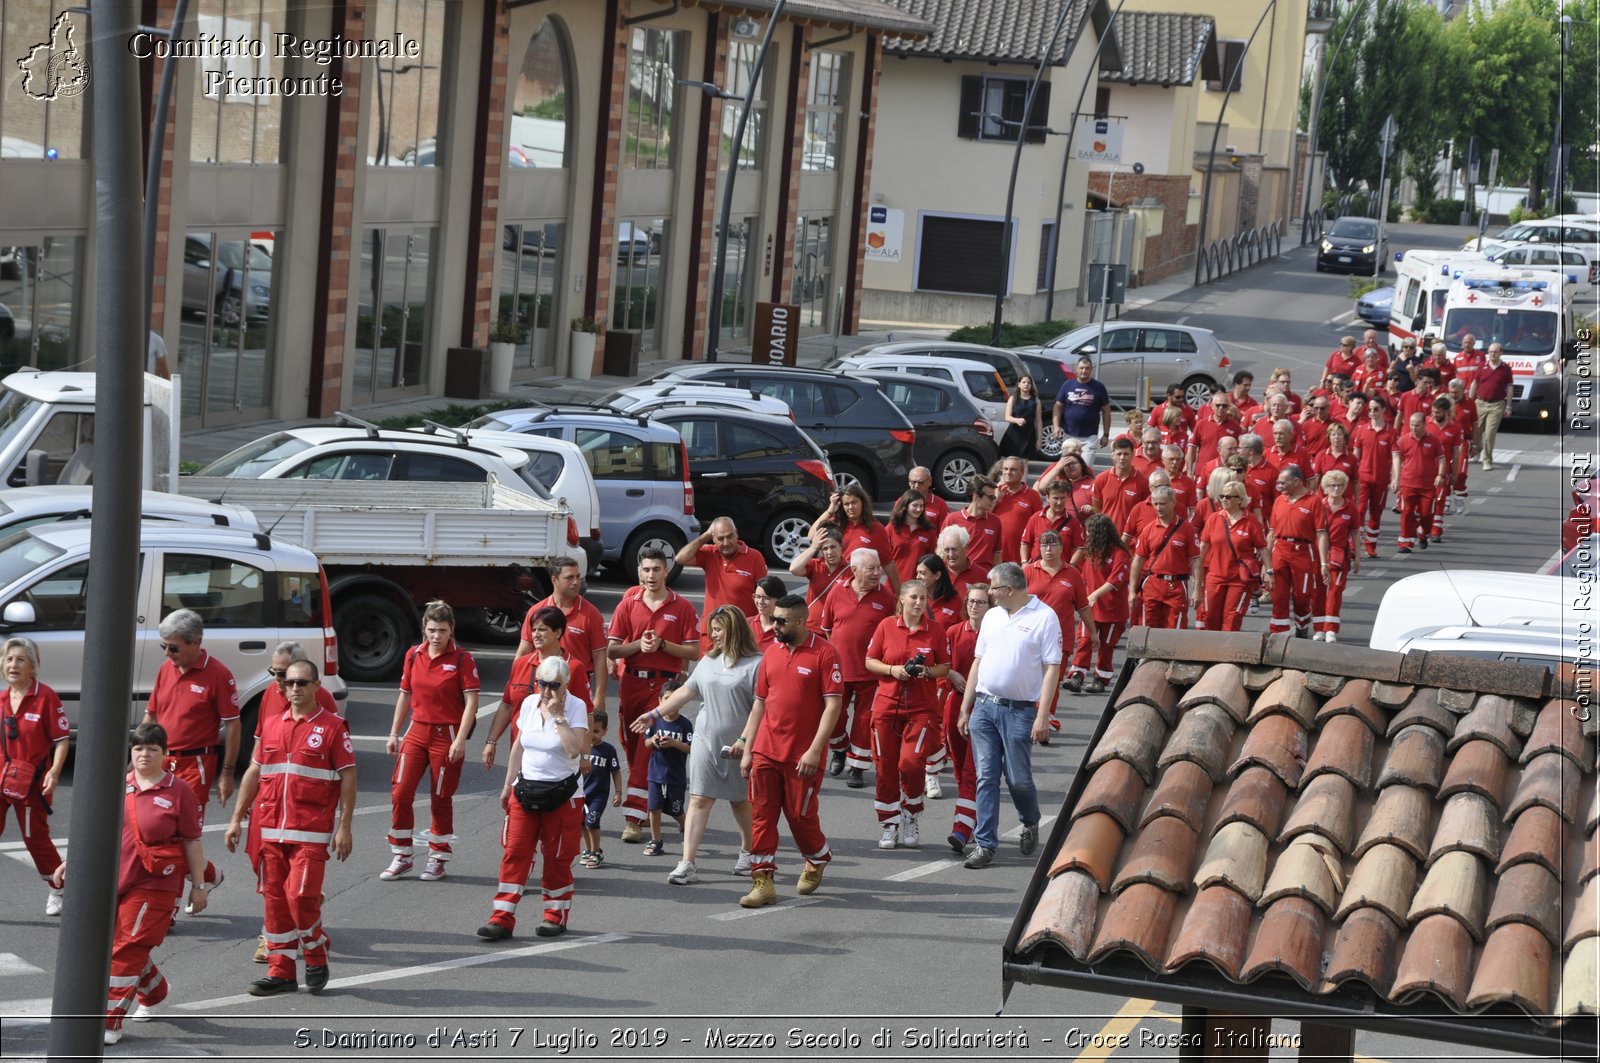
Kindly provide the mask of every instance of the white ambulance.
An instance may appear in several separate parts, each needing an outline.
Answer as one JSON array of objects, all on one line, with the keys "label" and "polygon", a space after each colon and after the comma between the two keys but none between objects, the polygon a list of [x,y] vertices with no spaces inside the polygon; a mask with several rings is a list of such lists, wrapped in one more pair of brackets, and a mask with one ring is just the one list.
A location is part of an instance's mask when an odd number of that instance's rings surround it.
[{"label": "white ambulance", "polygon": [[1452,355],[1459,353],[1463,336],[1474,335],[1479,350],[1485,350],[1493,343],[1500,343],[1513,373],[1511,417],[1530,418],[1552,426],[1558,422],[1563,391],[1562,357],[1568,350],[1575,330],[1570,307],[1562,297],[1561,279],[1539,271],[1489,268],[1463,272],[1446,293],[1442,337]]},{"label": "white ambulance", "polygon": [[1395,291],[1388,330],[1388,340],[1391,356],[1397,356],[1403,340],[1410,338],[1419,340],[1427,332],[1439,337],[1443,323],[1445,300],[1450,287],[1465,271],[1485,268],[1489,260],[1482,254],[1473,251],[1413,250],[1397,256]]}]

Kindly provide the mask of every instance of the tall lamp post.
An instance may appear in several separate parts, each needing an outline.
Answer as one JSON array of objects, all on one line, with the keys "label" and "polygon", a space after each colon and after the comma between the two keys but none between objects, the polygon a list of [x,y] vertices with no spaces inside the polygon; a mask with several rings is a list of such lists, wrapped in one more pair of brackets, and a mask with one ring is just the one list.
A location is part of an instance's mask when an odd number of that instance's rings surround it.
[{"label": "tall lamp post", "polygon": [[723,191],[709,305],[710,319],[707,323],[705,361],[711,363],[718,361],[722,311],[724,301],[726,248],[731,221],[732,202],[743,138],[758,84],[761,80],[770,43],[785,6],[786,0],[776,0],[757,50],[754,67],[743,95],[731,93],[712,83],[692,80],[681,80],[678,84],[699,89],[714,99],[741,100],[741,109],[735,126]]},{"label": "tall lamp post", "polygon": [[[1358,8],[1365,7],[1370,0],[1358,0],[1357,4],[1352,6],[1347,22],[1339,38],[1324,60],[1322,77],[1316,87],[1311,106],[1309,126],[1308,155],[1304,186],[1301,246],[1307,244],[1316,236],[1320,236],[1320,201],[1314,211],[1312,204],[1312,179],[1318,148],[1319,129],[1325,92],[1329,73],[1343,48],[1358,17]],[[1317,232],[1312,231],[1314,217],[1317,224]]]}]

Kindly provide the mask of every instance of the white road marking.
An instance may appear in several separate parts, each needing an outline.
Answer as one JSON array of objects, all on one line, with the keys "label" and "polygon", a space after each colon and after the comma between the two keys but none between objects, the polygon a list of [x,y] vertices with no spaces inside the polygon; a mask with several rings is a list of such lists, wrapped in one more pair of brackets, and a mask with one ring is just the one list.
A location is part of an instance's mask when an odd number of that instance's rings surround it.
[{"label": "white road marking", "polygon": [[0,1002],[0,1018],[4,1019],[8,1025],[37,1025],[48,1021],[51,1016],[52,997]]},{"label": "white road marking", "polygon": [[1501,486],[1494,486],[1489,488],[1488,491],[1492,494],[1501,493],[1504,489],[1503,485]]},{"label": "white road marking", "polygon": [[731,921],[764,914],[780,912],[819,903],[826,898],[819,897],[805,897],[782,901],[778,904],[754,909],[742,909],[714,914],[707,918],[717,921]]},{"label": "white road marking", "polygon": [[1549,557],[1544,564],[1535,571],[1542,572],[1553,569],[1554,566],[1558,564],[1565,555],[1563,551],[1558,550]]},{"label": "white road marking", "polygon": [[[327,987],[334,990],[351,988],[486,964],[543,955],[595,945],[615,943],[626,940],[628,935],[607,933],[590,937],[551,942],[507,950],[486,952],[428,964],[415,965],[331,980]],[[196,1012],[215,1011],[266,999],[242,994],[175,1005],[178,1010]]]},{"label": "white road marking", "polygon": [[42,974],[44,970],[30,963],[13,953],[5,952],[0,954],[0,977],[21,975]]},{"label": "white road marking", "polygon": [[961,860],[952,858],[947,858],[920,865],[886,876],[884,880],[891,882],[901,882],[910,881],[961,865]]},{"label": "white road marking", "polygon": [[1521,464],[1513,464],[1506,476],[1506,482],[1510,483],[1515,481],[1521,468]]},{"label": "white road marking", "polygon": [[1339,326],[1352,320],[1355,316],[1356,310],[1354,308],[1322,323],[1326,327]]},{"label": "white road marking", "polygon": [[1487,499],[1479,498],[1471,499],[1467,504],[1474,506],[1483,504]]}]

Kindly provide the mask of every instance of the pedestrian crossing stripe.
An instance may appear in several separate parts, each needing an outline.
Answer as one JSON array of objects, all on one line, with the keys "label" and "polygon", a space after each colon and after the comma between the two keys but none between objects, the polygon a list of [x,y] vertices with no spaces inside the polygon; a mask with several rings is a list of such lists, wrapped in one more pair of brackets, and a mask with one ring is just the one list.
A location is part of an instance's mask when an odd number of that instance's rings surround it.
[{"label": "pedestrian crossing stripe", "polygon": [[24,960],[18,955],[8,952],[0,952],[0,977],[43,974],[43,969]]}]

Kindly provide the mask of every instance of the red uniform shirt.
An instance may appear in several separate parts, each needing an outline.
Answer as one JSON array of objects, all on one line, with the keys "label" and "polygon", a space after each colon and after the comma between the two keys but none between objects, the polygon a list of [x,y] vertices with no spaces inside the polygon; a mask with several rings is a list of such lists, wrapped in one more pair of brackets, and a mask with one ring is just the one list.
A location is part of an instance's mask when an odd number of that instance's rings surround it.
[{"label": "red uniform shirt", "polygon": [[764,654],[757,672],[755,695],[764,700],[764,711],[751,750],[785,764],[796,763],[816,739],[823,713],[825,696],[843,696],[844,684],[839,655],[826,640],[808,631],[801,645],[793,649],[783,643],[774,643]]},{"label": "red uniform shirt", "polygon": [[1266,450],[1265,455],[1267,462],[1280,471],[1290,464],[1298,467],[1304,477],[1309,478],[1313,467],[1310,453],[1305,449],[1294,445],[1287,451],[1281,450],[1275,445]]},{"label": "red uniform shirt", "polygon": [[[514,734],[517,726],[517,715],[524,700],[534,692],[533,681],[538,667],[544,658],[536,650],[515,658],[506,685],[501,696],[502,700],[513,708],[512,729]],[[562,659],[567,662],[571,673],[567,691],[584,703],[590,713],[595,710],[590,682],[590,674],[588,668],[580,671],[574,658],[566,654],[563,647]]]},{"label": "red uniform shirt", "polygon": [[1324,503],[1328,521],[1330,568],[1344,569],[1350,555],[1350,549],[1360,523],[1360,516],[1357,506],[1346,496],[1342,505],[1336,510]]},{"label": "red uniform shirt", "polygon": [[740,542],[738,550],[732,558],[724,557],[716,545],[709,543],[701,546],[695,554],[694,564],[704,570],[705,588],[704,612],[708,614],[721,605],[727,604],[737,606],[747,617],[755,614],[754,591],[757,582],[767,576],[768,572],[765,560],[759,552]]},{"label": "red uniform shirt", "polygon": [[1021,542],[1028,547],[1030,558],[1037,558],[1039,554],[1038,544],[1039,538],[1045,531],[1056,531],[1062,539],[1063,558],[1070,558],[1073,551],[1083,543],[1085,534],[1082,522],[1069,504],[1060,518],[1052,518],[1047,509],[1035,514],[1029,520],[1021,535]]},{"label": "red uniform shirt", "polygon": [[1147,497],[1134,506],[1126,522],[1126,526],[1120,529],[1124,536],[1126,542],[1131,543],[1146,526],[1156,519],[1155,509]]},{"label": "red uniform shirt", "polygon": [[[665,601],[652,610],[642,594],[626,595],[613,613],[608,636],[611,641],[625,643],[639,640],[647,630],[654,630],[662,640],[679,644],[693,643],[699,641],[698,617],[692,603],[669,589]],[[623,670],[679,673],[684,662],[661,648],[653,652],[640,652],[622,660]]]},{"label": "red uniform shirt", "polygon": [[1298,448],[1304,440],[1301,424],[1296,417],[1290,416],[1274,420],[1263,411],[1249,422],[1249,431],[1261,437],[1265,445],[1269,450],[1275,446],[1274,429],[1278,420],[1288,420],[1292,426],[1293,432],[1290,443],[1291,447]]},{"label": "red uniform shirt", "polygon": [[891,544],[889,557],[884,561],[892,562],[902,582],[914,578],[917,565],[921,558],[935,552],[937,531],[930,527],[913,527],[909,524],[899,527],[891,522],[885,526]]},{"label": "red uniform shirt", "polygon": [[874,521],[870,524],[860,525],[840,524],[843,550],[843,562],[847,571],[852,552],[857,549],[864,548],[875,550],[881,562],[886,564],[891,555],[891,546],[889,538],[883,525]]},{"label": "red uniform shirt", "polygon": [[1258,520],[1247,512],[1230,524],[1227,513],[1219,510],[1210,514],[1202,528],[1200,539],[1207,548],[1205,576],[1208,582],[1225,582],[1253,579],[1257,574],[1259,551],[1266,546],[1266,534]]},{"label": "red uniform shirt", "polygon": [[414,722],[427,725],[458,725],[461,721],[465,706],[465,692],[480,689],[479,671],[471,653],[453,641],[438,657],[430,657],[426,642],[413,648],[406,656],[399,690],[411,694],[411,717]]},{"label": "red uniform shirt", "polygon": [[1200,497],[1200,489],[1196,481],[1181,472],[1175,475],[1170,475],[1170,485],[1176,499],[1178,515],[1189,516]]},{"label": "red uniform shirt", "polygon": [[1014,491],[999,490],[993,514],[999,521],[1001,529],[1001,555],[1003,561],[1016,562],[1020,560],[1020,548],[1023,534],[1031,519],[1045,509],[1044,501],[1037,490],[1020,483]]},{"label": "red uniform shirt", "polygon": [[[947,628],[950,660],[952,673],[959,672],[964,678],[969,676],[975,656],[975,651],[978,633],[970,624],[964,621],[955,626]],[[946,683],[946,693],[959,701],[960,695],[955,692],[953,685]]]},{"label": "red uniform shirt", "polygon": [[965,593],[964,586],[958,584],[957,593],[945,599],[934,599],[929,588],[929,613],[942,627],[949,629],[963,620],[965,609]]},{"label": "red uniform shirt", "polygon": [[[118,889],[119,896],[135,889],[148,889],[178,894],[183,892],[189,871],[186,858],[181,855],[161,863],[155,871],[147,869],[138,854],[135,838],[140,838],[147,847],[201,838],[202,825],[198,800],[190,786],[170,771],[153,787],[141,791],[130,771],[126,778]],[[165,919],[165,912],[154,916]]]},{"label": "red uniform shirt", "polygon": [[1243,433],[1243,428],[1237,420],[1231,419],[1218,423],[1214,418],[1205,417],[1196,427],[1192,435],[1191,444],[1196,450],[1198,463],[1216,461],[1218,441],[1224,437],[1236,439]]},{"label": "red uniform shirt", "polygon": [[1312,472],[1319,478],[1331,471],[1341,471],[1345,473],[1352,488],[1360,482],[1359,463],[1355,455],[1347,450],[1341,454],[1335,456],[1331,450],[1324,450],[1314,459]]},{"label": "red uniform shirt", "polygon": [[1399,406],[1400,412],[1396,422],[1398,431],[1403,433],[1408,429],[1410,417],[1415,413],[1420,412],[1431,419],[1432,403],[1440,393],[1436,390],[1430,392],[1425,396],[1421,394],[1422,388],[1416,388],[1401,395]]},{"label": "red uniform shirt", "polygon": [[1439,439],[1442,453],[1448,462],[1456,455],[1456,448],[1460,446],[1462,441],[1460,426],[1452,416],[1442,425],[1430,417],[1426,424],[1426,431]]},{"label": "red uniform shirt", "polygon": [[[1314,416],[1300,424],[1301,444],[1306,455],[1313,459],[1327,447],[1327,432],[1331,422],[1322,422]],[[1330,399],[1330,409],[1333,405],[1335,400]]]},{"label": "red uniform shirt", "polygon": [[941,497],[935,493],[931,493],[925,500],[925,517],[935,530],[942,528],[944,523],[950,512],[949,504]]},{"label": "red uniform shirt", "polygon": [[1064,649],[1070,644],[1079,611],[1086,606],[1088,590],[1084,587],[1082,574],[1070,564],[1065,564],[1055,573],[1049,572],[1037,561],[1024,566],[1028,592],[1041,600],[1055,612],[1062,632]]},{"label": "red uniform shirt", "polygon": [[814,556],[805,561],[805,574],[808,584],[806,595],[808,603],[812,603],[819,599],[833,582],[847,581],[851,578],[852,570],[848,564],[842,561],[838,568],[830,570],[820,557]]},{"label": "red uniform shirt", "polygon": [[1089,475],[1073,484],[1073,503],[1076,508],[1081,519],[1093,512],[1093,495],[1095,483],[1094,475]]},{"label": "red uniform shirt", "polygon": [[1147,480],[1150,473],[1154,470],[1161,467],[1161,463],[1159,451],[1154,458],[1147,458],[1140,449],[1136,449],[1132,459],[1132,466],[1136,474]]},{"label": "red uniform shirt", "polygon": [[1400,478],[1398,488],[1405,490],[1431,490],[1439,473],[1439,462],[1444,453],[1439,437],[1425,431],[1421,439],[1417,439],[1409,430],[1397,436],[1395,451],[1400,457]]},{"label": "red uniform shirt", "polygon": [[1161,428],[1166,413],[1170,409],[1177,409],[1182,417],[1184,427],[1186,431],[1193,431],[1198,422],[1199,415],[1195,409],[1186,403],[1180,402],[1174,406],[1170,400],[1166,400],[1152,408],[1149,423]]},{"label": "red uniform shirt", "polygon": [[856,682],[876,679],[865,667],[866,649],[879,623],[895,614],[896,596],[882,584],[860,596],[851,582],[832,586],[823,598],[819,610],[812,616],[812,625],[823,632],[836,651],[843,667],[845,682]]},{"label": "red uniform shirt", "polygon": [[[866,656],[889,665],[901,665],[920,653],[926,666],[949,663],[948,638],[942,626],[929,617],[913,632],[902,618],[892,616],[880,622],[867,647]],[[938,682],[930,677],[903,682],[880,675],[872,711],[893,713],[934,712],[938,702]]]},{"label": "red uniform shirt", "polygon": [[1475,378],[1477,387],[1476,398],[1491,402],[1503,401],[1510,392],[1514,375],[1509,364],[1503,361],[1498,367],[1485,365]]},{"label": "red uniform shirt", "polygon": [[975,518],[964,508],[950,514],[942,527],[960,527],[969,534],[967,557],[971,565],[986,573],[994,563],[995,551],[1000,547],[1002,534],[1000,521],[992,512],[981,518]]},{"label": "red uniform shirt", "polygon": [[1293,499],[1280,495],[1273,504],[1270,526],[1277,542],[1291,542],[1298,547],[1314,547],[1318,532],[1327,530],[1327,511],[1320,498],[1308,491]]},{"label": "red uniform shirt", "polygon": [[[1488,370],[1488,361],[1486,353],[1483,349],[1475,348],[1471,353],[1461,352],[1456,355],[1454,362],[1454,376],[1462,380],[1470,393],[1474,382],[1478,382],[1481,390],[1482,374]],[[1442,381],[1448,386],[1448,380]]]},{"label": "red uniform shirt", "polygon": [[1352,448],[1357,458],[1360,482],[1385,487],[1389,482],[1392,470],[1392,455],[1395,442],[1395,433],[1392,428],[1374,429],[1369,422],[1355,429],[1352,438]]},{"label": "red uniform shirt", "polygon": [[1355,393],[1374,394],[1383,390],[1384,381],[1387,375],[1386,369],[1379,367],[1368,367],[1364,364],[1352,374],[1352,382]]},{"label": "red uniform shirt", "polygon": [[1125,531],[1128,520],[1135,505],[1148,496],[1148,485],[1136,472],[1130,471],[1126,477],[1118,477],[1114,469],[1108,469],[1097,476],[1095,480],[1094,498],[1097,511],[1110,517],[1119,531]]},{"label": "red uniform shirt", "polygon": [[1268,460],[1264,460],[1259,464],[1247,467],[1241,475],[1249,496],[1249,509],[1259,511],[1264,514],[1269,511],[1276,495],[1276,481],[1279,470]]},{"label": "red uniform shirt", "polygon": [[202,658],[196,666],[180,674],[176,663],[169,658],[160,666],[149,703],[149,713],[167,732],[169,752],[190,749],[210,749],[217,745],[222,722],[239,718],[240,713],[236,683],[229,669],[203,649]]},{"label": "red uniform shirt", "polygon": [[[1478,417],[1475,402],[1464,400],[1455,406],[1454,415],[1458,430],[1464,443],[1471,440],[1476,427]],[[1464,461],[1467,456],[1465,450],[1461,456]]]},{"label": "red uniform shirt", "polygon": [[1378,370],[1380,377],[1387,374],[1389,359],[1387,349],[1382,343],[1370,345],[1358,344],[1355,349],[1355,354],[1360,360],[1364,368],[1365,364],[1365,357],[1368,350],[1375,351]]},{"label": "red uniform shirt", "polygon": [[1182,516],[1175,516],[1173,525],[1162,525],[1159,520],[1150,520],[1137,536],[1132,547],[1134,554],[1145,559],[1143,574],[1150,575],[1189,576],[1191,569],[1191,561],[1199,556],[1199,540],[1197,529]]},{"label": "red uniform shirt", "polygon": [[758,650],[764,651],[776,641],[777,628],[763,629],[759,616],[751,616],[748,621],[751,632],[755,639]]},{"label": "red uniform shirt", "polygon": [[[575,600],[572,608],[562,610],[567,625],[560,641],[564,654],[577,667],[582,666],[586,684],[593,669],[593,655],[596,650],[603,650],[607,644],[605,621],[597,607],[581,596]],[[531,631],[533,614],[544,607],[561,608],[552,595],[534,604],[529,610],[523,622],[520,634],[521,641],[532,643]]]},{"label": "red uniform shirt", "polygon": [[1092,557],[1085,557],[1078,565],[1087,594],[1091,594],[1108,583],[1112,585],[1112,589],[1095,600],[1091,609],[1097,624],[1124,623],[1128,620],[1129,610],[1127,595],[1131,555],[1124,551],[1114,549],[1107,563]]},{"label": "red uniform shirt", "polygon": [[11,760],[39,765],[52,755],[54,743],[70,738],[70,725],[59,698],[51,688],[35,680],[14,713],[10,709],[8,697],[0,701],[0,726],[5,726],[16,720],[15,736],[7,725],[5,747]]},{"label": "red uniform shirt", "polygon": [[1162,424],[1157,426],[1161,434],[1161,442],[1163,446],[1170,445],[1183,449],[1187,447],[1193,430],[1191,426],[1185,423],[1181,423],[1175,426],[1169,426]]},{"label": "red uniform shirt", "polygon": [[1327,375],[1340,374],[1353,377],[1356,371],[1363,367],[1364,358],[1353,347],[1348,353],[1341,347],[1333,350],[1325,364],[1325,371]]},{"label": "red uniform shirt", "polygon": [[1423,358],[1420,368],[1433,368],[1439,375],[1438,386],[1435,390],[1435,394],[1442,393],[1448,386],[1451,380],[1458,376],[1458,367],[1447,357],[1442,361],[1429,354]]},{"label": "red uniform shirt", "polygon": [[354,769],[355,758],[345,719],[320,709],[297,721],[290,710],[260,716],[253,759],[260,767],[260,788],[251,814],[260,827],[263,841],[327,844],[332,838],[341,785],[341,772]]}]

